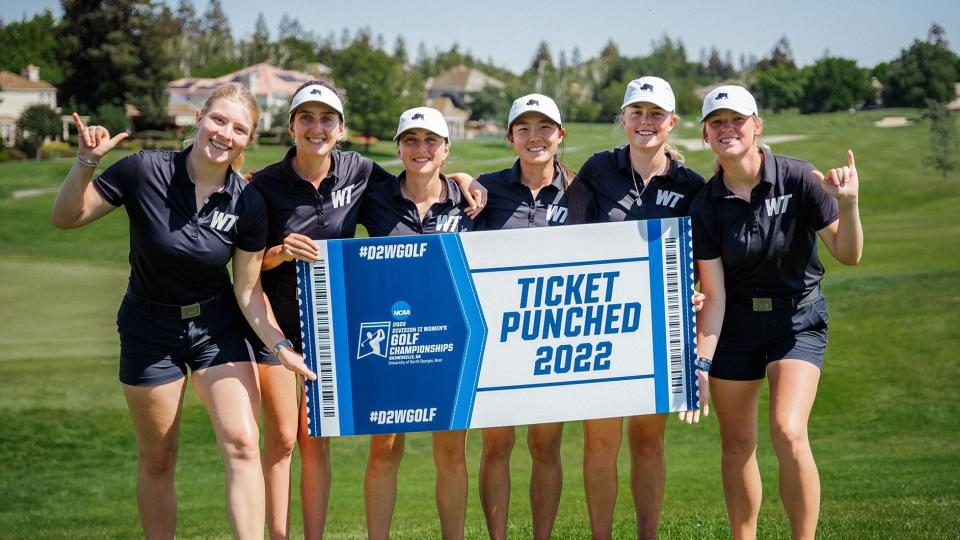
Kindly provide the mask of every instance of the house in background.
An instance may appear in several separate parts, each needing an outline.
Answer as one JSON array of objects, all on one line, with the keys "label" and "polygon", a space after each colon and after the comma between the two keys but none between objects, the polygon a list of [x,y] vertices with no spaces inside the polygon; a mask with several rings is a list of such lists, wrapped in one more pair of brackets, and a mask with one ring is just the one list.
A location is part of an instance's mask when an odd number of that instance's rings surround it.
[{"label": "house in background", "polygon": [[449,97],[455,107],[468,110],[471,99],[470,94],[480,91],[488,87],[504,88],[504,83],[476,69],[466,67],[461,65],[450,69],[428,79],[425,84],[428,99],[443,97]]},{"label": "house in background", "polygon": [[43,104],[57,111],[57,91],[54,86],[40,79],[38,66],[28,65],[20,75],[11,72],[0,70],[0,141],[4,145],[10,147],[14,145],[16,134],[16,124],[24,110],[32,105]]},{"label": "house in background", "polygon": [[261,63],[215,78],[185,78],[172,81],[168,86],[169,95],[168,114],[178,128],[195,124],[195,113],[218,85],[233,82],[240,83],[251,91],[256,97],[261,109],[260,130],[269,130],[279,122],[281,126],[285,120],[290,99],[297,88],[305,82],[316,79],[329,81],[330,68],[321,64],[309,64],[306,72],[281,69],[266,63]]},{"label": "house in background", "polygon": [[450,97],[446,96],[427,98],[426,106],[436,109],[441,112],[447,124],[451,139],[462,139],[466,138],[466,125],[471,113],[467,111],[456,107]]},{"label": "house in background", "polygon": [[447,122],[452,139],[472,138],[476,133],[476,129],[467,130],[467,123],[470,117],[470,104],[472,100],[472,94],[489,87],[500,89],[504,88],[504,83],[476,69],[466,67],[461,65],[443,72],[427,80],[425,86],[427,96],[426,105],[441,111]]},{"label": "house in background", "polygon": [[960,82],[955,83],[955,90],[954,99],[946,104],[946,108],[949,110],[960,110]]}]

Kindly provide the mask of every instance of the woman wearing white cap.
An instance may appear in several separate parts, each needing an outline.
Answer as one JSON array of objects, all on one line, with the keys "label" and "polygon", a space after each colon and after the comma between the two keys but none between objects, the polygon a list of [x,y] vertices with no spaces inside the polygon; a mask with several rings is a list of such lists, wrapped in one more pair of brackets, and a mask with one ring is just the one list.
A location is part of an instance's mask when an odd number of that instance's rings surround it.
[{"label": "woman wearing white cap", "polygon": [[[863,235],[858,212],[858,177],[852,151],[848,151],[848,166],[833,169],[825,176],[807,162],[774,154],[756,144],[763,128],[753,96],[741,86],[720,86],[705,96],[702,111],[703,137],[717,156],[718,170],[691,207],[694,237],[694,251],[706,300],[697,320],[699,361],[702,394],[710,393],[718,416],[722,447],[722,479],[728,514],[734,538],[755,538],[761,498],[761,482],[756,457],[758,404],[764,377],[769,381],[771,438],[780,464],[780,495],[795,538],[814,538],[819,514],[820,491],[819,478],[809,443],[807,427],[820,376],[827,339],[827,308],[818,286],[825,272],[817,253],[817,237],[840,263],[858,265],[863,250]],[[709,371],[709,388],[705,387],[702,374]]]},{"label": "woman wearing white cap", "polygon": [[[292,343],[266,345],[251,337],[258,363],[264,426],[263,466],[267,489],[267,520],[271,538],[286,538],[289,533],[290,461],[295,443],[299,442],[302,466],[301,489],[304,531],[306,538],[320,538],[323,533],[330,483],[329,439],[307,437],[303,407],[298,407],[297,381],[294,373],[304,375],[305,366],[281,365],[276,355],[277,347],[288,346],[301,351],[294,259],[315,261],[318,251],[313,239],[349,238],[354,236],[362,201],[369,185],[382,181],[396,183],[395,177],[370,160],[354,152],[342,152],[336,148],[345,133],[343,103],[334,89],[322,81],[309,81],[298,88],[291,99],[288,130],[295,143],[283,160],[256,172],[251,183],[266,201],[269,220],[267,246],[262,269],[263,288],[273,304],[278,322]],[[470,175],[455,175],[458,181],[470,183]]]},{"label": "woman wearing white cap", "polygon": [[[483,213],[478,219],[477,230],[501,230],[570,224],[567,190],[575,175],[559,161],[557,153],[565,135],[559,109],[551,98],[538,94],[530,94],[514,100],[508,116],[507,139],[513,146],[518,158],[512,167],[493,173],[479,175],[478,180],[488,191],[488,201]],[[533,461],[530,492],[534,538],[545,539],[550,537],[558,509],[563,481],[560,454],[563,423],[548,423],[528,426],[528,445]],[[481,500],[490,537],[494,539],[506,539],[510,486],[509,460],[515,441],[515,427],[484,428],[480,473]]]},{"label": "woman wearing white cap", "polygon": [[[627,139],[626,146],[592,155],[582,167],[575,183],[577,193],[584,192],[585,205],[578,205],[578,213],[583,212],[585,222],[609,222],[685,216],[694,197],[705,183],[701,176],[685,166],[679,153],[668,146],[669,135],[679,119],[675,112],[675,98],[669,82],[657,77],[646,76],[630,82],[626,90],[619,119]],[[663,443],[667,414],[630,417],[628,421],[628,436],[631,459],[631,484],[636,514],[638,538],[656,538],[665,481]],[[622,418],[585,421],[584,476],[587,505],[594,538],[609,538],[612,532],[613,514],[618,489],[617,460],[622,432]],[[680,417],[690,423],[699,419],[698,412]]]},{"label": "woman wearing white cap", "polygon": [[[371,184],[363,201],[360,218],[372,236],[395,236],[473,231],[473,221],[466,213],[467,205],[457,184],[442,174],[442,167],[449,153],[450,144],[447,123],[440,112],[427,106],[406,110],[401,116],[396,134],[397,152],[405,167],[397,182],[377,182]],[[433,432],[433,455],[436,468],[436,501],[443,539],[463,538],[466,514],[468,481],[465,456],[466,430]],[[405,434],[380,434],[371,436],[369,457],[364,486],[368,539],[388,539],[397,494],[397,474],[404,450]]]}]

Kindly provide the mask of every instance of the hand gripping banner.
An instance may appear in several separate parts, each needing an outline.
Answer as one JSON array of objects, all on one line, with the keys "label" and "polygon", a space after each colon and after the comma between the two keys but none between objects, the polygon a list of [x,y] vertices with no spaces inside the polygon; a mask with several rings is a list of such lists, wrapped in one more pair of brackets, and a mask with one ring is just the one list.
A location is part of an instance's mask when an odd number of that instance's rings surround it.
[{"label": "hand gripping banner", "polygon": [[517,230],[362,239],[317,241],[321,251],[317,263],[296,263],[302,336],[307,364],[318,374],[318,380],[306,382],[309,435],[332,436],[474,428],[662,413],[693,409],[698,406],[695,360],[695,326],[691,300],[694,276],[689,218]]}]

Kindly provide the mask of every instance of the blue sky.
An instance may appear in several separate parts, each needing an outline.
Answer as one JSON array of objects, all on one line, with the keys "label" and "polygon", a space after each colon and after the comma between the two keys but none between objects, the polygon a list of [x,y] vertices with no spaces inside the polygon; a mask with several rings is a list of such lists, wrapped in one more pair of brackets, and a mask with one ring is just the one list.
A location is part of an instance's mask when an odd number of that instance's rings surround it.
[{"label": "blue sky", "polygon": [[[832,55],[852,58],[865,68],[894,58],[916,38],[924,39],[932,22],[942,25],[954,51],[960,47],[960,5],[957,0],[873,1],[856,0],[758,1],[753,0],[665,1],[527,2],[499,0],[396,1],[344,0],[337,2],[278,0],[221,0],[235,37],[251,35],[257,17],[262,11],[274,38],[283,13],[299,18],[303,27],[322,36],[332,32],[338,37],[343,28],[370,27],[375,35],[381,33],[390,49],[397,35],[405,38],[411,57],[422,40],[429,49],[447,49],[456,41],[462,50],[518,72],[529,64],[540,40],[546,40],[554,56],[578,46],[584,59],[595,56],[610,38],[619,45],[622,54],[633,56],[649,54],[652,41],[665,34],[686,44],[688,59],[698,61],[701,48],[717,47],[723,55],[730,49],[736,64],[741,54],[764,57],[782,34],[787,36],[799,64],[810,64],[827,51]],[[0,0],[0,17],[9,22],[49,7],[59,14],[58,0]],[[193,0],[198,12],[205,10],[209,0]],[[179,0],[165,0],[174,8]]]}]

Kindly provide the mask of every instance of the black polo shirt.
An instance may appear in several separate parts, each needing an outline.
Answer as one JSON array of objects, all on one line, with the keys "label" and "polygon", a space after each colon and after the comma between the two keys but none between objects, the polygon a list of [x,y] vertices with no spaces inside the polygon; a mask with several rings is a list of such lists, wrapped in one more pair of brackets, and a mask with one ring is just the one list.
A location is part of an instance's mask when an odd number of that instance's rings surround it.
[{"label": "black polo shirt", "polygon": [[265,247],[267,229],[265,207],[262,197],[254,190],[244,189],[247,183],[230,169],[227,173],[224,188],[211,196],[198,213],[196,206],[196,190],[185,166],[189,148],[181,152],[159,151],[138,152],[118,161],[94,180],[94,186],[107,202],[115,206],[124,206],[129,217],[130,259],[131,271],[128,289],[134,294],[156,302],[185,305],[212,297],[232,285],[226,268],[235,248],[256,253]]},{"label": "black polo shirt", "polygon": [[487,204],[475,224],[475,230],[491,230],[514,229],[560,225],[570,223],[569,209],[561,171],[558,167],[551,183],[542,187],[534,199],[530,188],[522,183],[520,163],[518,159],[511,168],[479,176],[477,180],[487,191]]},{"label": "black polo shirt", "polygon": [[814,167],[805,161],[773,154],[764,150],[760,182],[753,188],[749,203],[735,195],[724,185],[722,171],[718,172],[696,199],[691,210],[694,239],[694,257],[703,260],[722,258],[727,295],[755,297],[785,297],[809,293],[821,280],[824,270],[817,252],[817,232],[838,219],[839,211],[837,201],[823,190],[813,173]]},{"label": "black polo shirt", "polygon": [[[256,172],[251,184],[263,197],[267,206],[268,221],[267,248],[281,245],[285,237],[294,232],[316,239],[352,238],[355,234],[362,199],[369,183],[384,181],[396,182],[394,176],[372,161],[354,152],[333,151],[331,170],[317,189],[295,171],[292,164],[297,151],[294,146],[287,153],[283,160]],[[296,268],[293,261],[286,261],[262,274],[264,290],[270,294],[286,284],[288,296],[295,293]]]},{"label": "black polo shirt", "polygon": [[[653,176],[645,186],[639,175],[635,175],[636,187],[629,155],[629,146],[624,146],[611,151],[599,152],[590,157],[581,168],[575,182],[580,182],[585,196],[585,218],[587,222],[614,222],[684,216],[689,215],[690,204],[705,183],[703,177],[671,157],[668,174]],[[637,204],[638,198],[642,204]]]},{"label": "black polo shirt", "polygon": [[414,203],[403,196],[400,188],[405,179],[405,173],[401,173],[397,180],[383,180],[370,183],[362,203],[360,221],[365,226],[372,237],[473,231],[475,222],[464,212],[468,206],[464,200],[457,183],[441,175],[441,179],[447,185],[447,198],[432,205],[422,220]]}]

